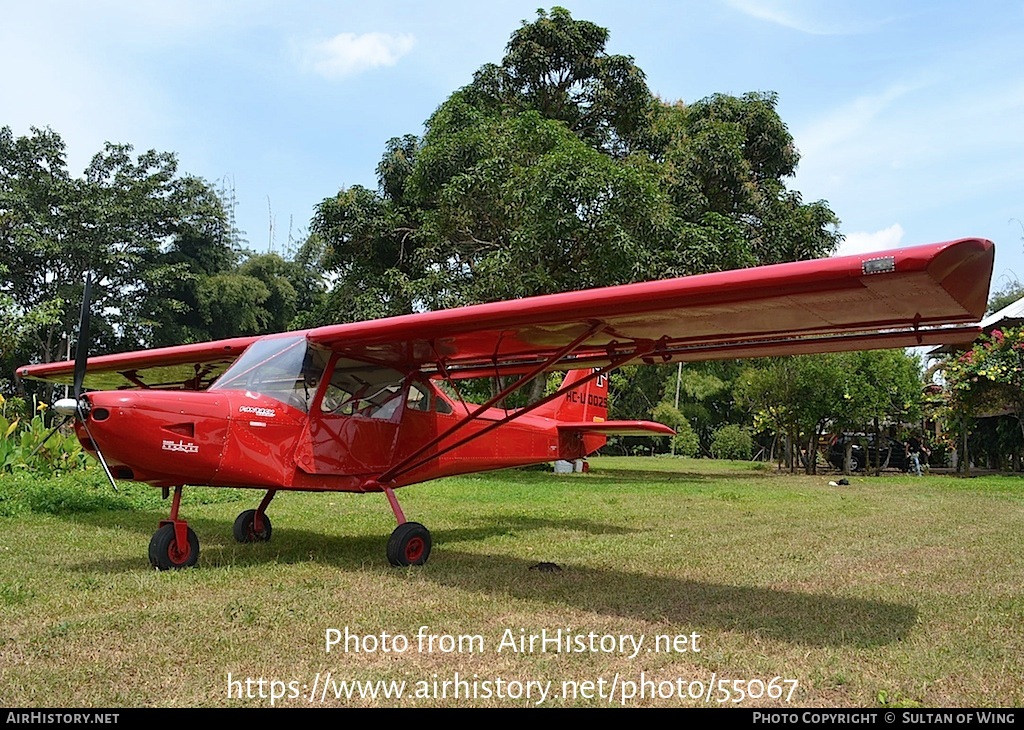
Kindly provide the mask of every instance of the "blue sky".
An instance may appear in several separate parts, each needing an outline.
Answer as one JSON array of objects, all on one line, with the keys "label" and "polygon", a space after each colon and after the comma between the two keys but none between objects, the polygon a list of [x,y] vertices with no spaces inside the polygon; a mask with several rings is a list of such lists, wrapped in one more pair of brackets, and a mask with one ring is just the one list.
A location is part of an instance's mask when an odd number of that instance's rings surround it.
[{"label": "blue sky", "polygon": [[[71,171],[78,175],[106,140],[177,153],[182,171],[234,186],[239,224],[253,249],[286,251],[289,239],[305,232],[316,203],[355,183],[375,188],[375,168],[389,137],[422,133],[425,119],[484,63],[500,61],[510,33],[544,6],[536,0],[327,2],[94,0],[89,2],[0,0],[0,122],[19,134],[48,125],[66,140]],[[860,0],[678,0],[674,2],[567,0],[561,6],[610,30],[609,52],[631,55],[662,99],[692,102],[715,93],[777,92],[778,110],[802,154],[798,175],[788,183],[808,201],[826,199],[842,222],[843,252],[868,251],[975,235],[997,243],[995,289],[1024,272],[1024,3],[998,0],[915,2]]]}]

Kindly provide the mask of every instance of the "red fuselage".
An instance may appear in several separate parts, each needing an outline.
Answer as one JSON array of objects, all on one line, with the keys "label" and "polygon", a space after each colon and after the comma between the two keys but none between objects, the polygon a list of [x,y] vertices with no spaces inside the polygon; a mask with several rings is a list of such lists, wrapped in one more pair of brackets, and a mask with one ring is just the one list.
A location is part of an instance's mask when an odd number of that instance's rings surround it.
[{"label": "red fuselage", "polygon": [[[337,491],[380,491],[379,476],[470,416],[465,406],[450,402],[437,388],[425,383],[421,389],[429,386],[435,406],[426,411],[411,407],[405,398],[389,417],[371,417],[356,413],[338,414],[304,410],[255,392],[231,390],[190,391],[110,391],[89,393],[88,428],[116,478],[140,481],[163,487],[187,484],[232,487]],[[389,486],[402,486],[443,476],[582,457],[602,446],[602,436],[559,432],[556,419],[526,413],[395,478]],[[488,409],[462,426],[451,440],[463,440],[508,415],[504,409]],[[87,450],[96,453],[84,426],[78,424],[78,436]],[[443,439],[426,456],[445,446]]]}]

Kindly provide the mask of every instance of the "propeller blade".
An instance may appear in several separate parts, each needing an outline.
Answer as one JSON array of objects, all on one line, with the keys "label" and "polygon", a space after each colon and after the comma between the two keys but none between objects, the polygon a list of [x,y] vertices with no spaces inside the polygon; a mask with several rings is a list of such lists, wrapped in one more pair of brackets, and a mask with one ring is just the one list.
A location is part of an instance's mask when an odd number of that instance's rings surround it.
[{"label": "propeller blade", "polygon": [[34,457],[42,448],[46,444],[50,438],[55,433],[70,420],[74,417],[72,416],[66,416],[55,426],[50,430],[44,438],[30,453],[29,458]]},{"label": "propeller blade", "polygon": [[74,396],[77,401],[81,397],[88,356],[89,342],[89,323],[91,288],[91,272],[86,272],[81,311],[73,377],[74,391]]},{"label": "propeller blade", "polygon": [[103,468],[109,482],[115,493],[119,491],[116,484],[109,467],[100,449],[99,445],[93,437],[88,425],[88,414],[84,412],[80,404],[79,409],[79,419],[85,429],[90,441],[95,449],[96,455]]}]

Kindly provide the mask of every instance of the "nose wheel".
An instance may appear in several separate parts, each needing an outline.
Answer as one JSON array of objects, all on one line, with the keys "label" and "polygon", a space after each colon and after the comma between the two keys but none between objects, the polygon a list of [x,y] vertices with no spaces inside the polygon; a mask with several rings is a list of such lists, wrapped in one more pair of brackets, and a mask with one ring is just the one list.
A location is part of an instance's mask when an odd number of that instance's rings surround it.
[{"label": "nose wheel", "polygon": [[[197,563],[199,555],[199,543],[195,532],[180,520],[180,527],[173,522],[168,522],[162,525],[153,536],[149,548],[149,558],[152,565],[160,571],[192,567]],[[183,537],[178,536],[179,529],[183,533]]]},{"label": "nose wheel", "polygon": [[[199,555],[199,541],[193,530],[189,528],[185,520],[179,519],[179,515],[182,487],[178,486],[174,490],[170,518],[161,522],[159,528],[154,534],[149,545],[149,558],[152,566],[159,570],[167,570],[187,568],[196,565]],[[164,492],[166,498],[168,490]]]}]

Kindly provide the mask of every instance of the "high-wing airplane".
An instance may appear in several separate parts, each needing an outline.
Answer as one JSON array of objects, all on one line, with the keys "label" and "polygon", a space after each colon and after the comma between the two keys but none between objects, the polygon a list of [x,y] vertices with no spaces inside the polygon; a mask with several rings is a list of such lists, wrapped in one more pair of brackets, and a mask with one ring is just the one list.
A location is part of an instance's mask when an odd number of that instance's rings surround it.
[{"label": "high-wing airplane", "polygon": [[[432,540],[424,525],[407,520],[394,494],[397,488],[449,475],[583,457],[602,447],[608,434],[672,434],[660,423],[607,420],[607,375],[628,363],[666,363],[972,342],[980,331],[976,324],[985,311],[994,255],[993,243],[977,238],[952,242],[535,297],[268,335],[87,358],[88,293],[84,302],[76,360],[19,367],[18,376],[73,385],[75,397],[57,402],[55,410],[75,419],[78,438],[112,478],[147,482],[173,495],[169,517],[161,522],[149,545],[150,562],[158,569],[188,568],[197,562],[200,543],[178,509],[185,484],[264,490],[260,505],[239,514],[232,532],[240,542],[269,541],[272,527],[266,508],[280,490],[383,492],[399,524],[387,543],[387,557],[394,566],[426,563]],[[548,371],[567,371],[560,389],[518,410],[499,407],[507,396]],[[484,404],[467,404],[458,391],[462,379],[491,376],[510,383]]]}]

